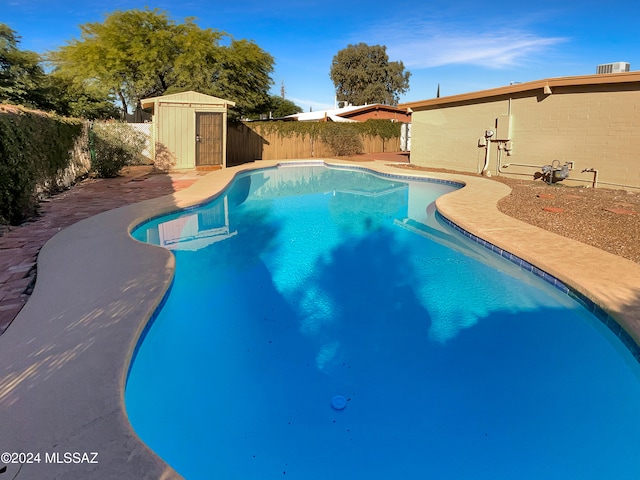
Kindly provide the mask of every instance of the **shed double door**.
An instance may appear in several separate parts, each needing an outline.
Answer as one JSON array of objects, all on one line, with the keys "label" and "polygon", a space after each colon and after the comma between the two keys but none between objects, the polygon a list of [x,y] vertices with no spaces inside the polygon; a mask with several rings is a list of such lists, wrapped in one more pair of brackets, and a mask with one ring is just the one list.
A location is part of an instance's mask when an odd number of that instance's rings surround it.
[{"label": "shed double door", "polygon": [[223,164],[223,114],[210,112],[196,112],[196,166],[215,166]]}]

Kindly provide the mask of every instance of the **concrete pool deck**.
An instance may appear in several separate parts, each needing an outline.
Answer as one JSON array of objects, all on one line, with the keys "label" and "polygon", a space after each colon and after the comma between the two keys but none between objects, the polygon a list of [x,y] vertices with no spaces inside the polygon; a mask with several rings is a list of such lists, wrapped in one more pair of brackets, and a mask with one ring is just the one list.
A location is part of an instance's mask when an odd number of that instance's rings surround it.
[{"label": "concrete pool deck", "polygon": [[[129,229],[152,216],[200,203],[222,191],[239,171],[278,165],[285,162],[265,161],[212,172],[189,187],[172,194],[104,212],[81,221],[63,230],[48,241],[38,255],[38,279],[32,296],[0,339],[0,452],[32,453],[32,463],[9,463],[0,458],[0,468],[7,464],[7,471],[0,478],[131,479],[151,478],[170,479],[180,477],[138,439],[128,422],[123,402],[125,381],[131,356],[141,332],[165,294],[173,275],[173,256],[168,250],[138,243],[128,235]],[[545,231],[501,214],[496,207],[496,202],[510,191],[506,185],[478,177],[402,170],[382,161],[361,163],[327,160],[328,164],[351,165],[393,175],[445,179],[465,183],[466,187],[439,198],[436,205],[441,213],[464,230],[534,265],[563,282],[601,308],[599,316],[606,312],[618,321],[636,342],[640,342],[640,265],[597,249]]]}]

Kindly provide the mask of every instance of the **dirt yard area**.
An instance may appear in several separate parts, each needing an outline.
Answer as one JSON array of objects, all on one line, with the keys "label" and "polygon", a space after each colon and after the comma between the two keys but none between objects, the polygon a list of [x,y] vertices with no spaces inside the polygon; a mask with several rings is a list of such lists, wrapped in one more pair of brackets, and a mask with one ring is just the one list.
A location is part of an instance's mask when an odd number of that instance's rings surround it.
[{"label": "dirt yard area", "polygon": [[[620,190],[607,188],[573,187],[560,183],[549,185],[541,180],[523,180],[493,176],[490,180],[505,183],[512,189],[511,194],[503,198],[498,204],[498,209],[508,215],[557,234],[585,243],[640,264],[640,191]],[[447,170],[425,168],[407,164],[404,168],[443,172]],[[448,171],[452,173],[465,173]]]}]

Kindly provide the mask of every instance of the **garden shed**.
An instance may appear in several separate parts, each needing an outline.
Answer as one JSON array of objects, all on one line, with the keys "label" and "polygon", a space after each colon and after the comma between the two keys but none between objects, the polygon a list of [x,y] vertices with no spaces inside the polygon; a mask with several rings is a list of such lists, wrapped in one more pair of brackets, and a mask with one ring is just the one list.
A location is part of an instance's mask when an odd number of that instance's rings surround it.
[{"label": "garden shed", "polygon": [[181,169],[195,168],[210,169],[226,167],[227,119],[228,108],[234,106],[235,102],[191,91],[179,93],[144,99],[141,102],[143,109],[151,109],[153,116],[153,140],[154,148],[153,157],[157,163],[166,168]]}]

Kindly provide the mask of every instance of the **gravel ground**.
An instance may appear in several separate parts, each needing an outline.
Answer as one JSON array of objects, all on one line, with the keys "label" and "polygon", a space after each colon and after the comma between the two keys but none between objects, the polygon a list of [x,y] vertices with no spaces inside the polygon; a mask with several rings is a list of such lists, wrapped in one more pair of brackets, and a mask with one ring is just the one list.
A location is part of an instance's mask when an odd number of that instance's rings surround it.
[{"label": "gravel ground", "polygon": [[[501,212],[554,233],[585,243],[640,264],[640,191],[633,191],[602,188],[571,187],[561,183],[549,185],[540,180],[522,180],[503,177],[491,177],[491,180],[504,183],[512,188],[511,194],[499,201],[498,208]],[[418,167],[408,164],[405,168],[433,171],[447,172],[447,170]],[[464,174],[466,173],[448,171],[452,173]]]}]

